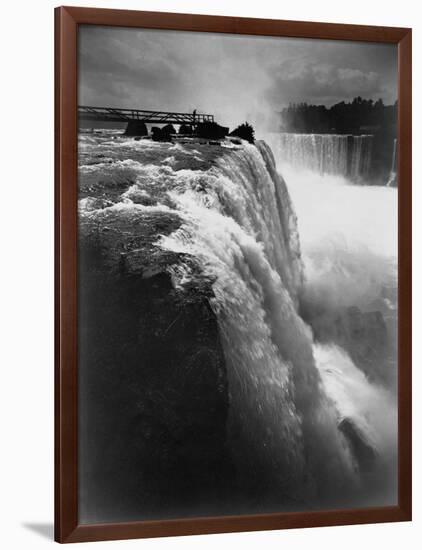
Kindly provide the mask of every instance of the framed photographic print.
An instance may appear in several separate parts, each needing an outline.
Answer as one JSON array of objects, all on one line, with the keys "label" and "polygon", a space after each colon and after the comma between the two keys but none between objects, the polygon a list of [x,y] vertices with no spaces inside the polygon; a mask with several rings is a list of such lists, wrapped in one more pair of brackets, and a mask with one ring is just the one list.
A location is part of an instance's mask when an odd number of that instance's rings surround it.
[{"label": "framed photographic print", "polygon": [[56,541],[65,542],[411,520],[411,29],[63,7],[56,9],[56,400]]}]

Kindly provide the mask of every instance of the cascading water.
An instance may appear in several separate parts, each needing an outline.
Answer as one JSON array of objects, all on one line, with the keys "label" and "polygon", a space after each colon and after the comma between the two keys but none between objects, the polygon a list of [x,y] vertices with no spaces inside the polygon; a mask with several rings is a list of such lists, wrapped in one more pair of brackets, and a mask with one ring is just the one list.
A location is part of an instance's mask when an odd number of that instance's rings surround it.
[{"label": "cascading water", "polygon": [[[370,475],[363,483],[359,451],[363,446],[376,459],[382,437],[377,424],[371,426],[371,415],[357,404],[354,409],[343,404],[342,391],[350,402],[368,382],[343,350],[336,346],[315,346],[311,329],[301,315],[300,306],[307,283],[300,248],[296,217],[285,181],[278,173],[271,149],[264,143],[234,145],[226,142],[219,150],[205,145],[156,144],[148,141],[117,140],[103,144],[101,169],[125,181],[129,173],[132,183],[123,193],[115,186],[108,202],[99,204],[86,197],[80,201],[81,217],[101,217],[108,211],[135,219],[150,215],[177,218],[179,227],[164,236],[157,234],[153,246],[158,250],[178,254],[179,262],[166,266],[176,290],[181,293],[194,282],[204,278],[211,282],[213,293],[210,303],[218,322],[226,363],[230,400],[227,443],[234,461],[239,485],[255,494],[273,494],[274,509],[302,509],[325,506],[380,503],[383,497],[374,493]],[[290,160],[314,163],[320,172],[349,170],[360,175],[367,169],[370,139],[364,136],[354,141],[354,162],[350,163],[348,136],[294,136],[285,133],[279,139],[287,145],[286,154]],[[81,168],[88,175],[96,168],[86,165]],[[333,384],[331,374],[334,367],[337,374]],[[368,395],[376,394],[376,389],[370,388]],[[122,155],[127,148],[130,160]]]},{"label": "cascading water", "polygon": [[[247,486],[254,478],[257,485],[281,492],[290,504],[330,502],[341,493],[350,499],[359,484],[355,469],[356,463],[346,438],[338,427],[344,416],[324,387],[320,372],[315,363],[311,331],[298,314],[297,303],[303,284],[303,275],[295,217],[285,183],[277,173],[271,150],[261,141],[256,147],[246,145],[219,160],[207,177],[206,191],[197,192],[190,188],[170,194],[184,220],[182,227],[170,236],[161,239],[159,246],[195,257],[207,275],[214,280],[212,306],[218,317],[227,361],[231,402],[229,430],[229,441],[239,474]],[[371,435],[365,433],[365,423],[360,423],[359,432],[371,446]],[[187,264],[180,282],[189,280]]]},{"label": "cascading water", "polygon": [[321,174],[340,175],[347,177],[354,181],[365,180],[368,176],[371,165],[373,135],[361,135],[357,136],[329,134],[304,134],[282,133],[270,139],[280,156],[280,161],[291,164],[294,168],[305,168]]}]

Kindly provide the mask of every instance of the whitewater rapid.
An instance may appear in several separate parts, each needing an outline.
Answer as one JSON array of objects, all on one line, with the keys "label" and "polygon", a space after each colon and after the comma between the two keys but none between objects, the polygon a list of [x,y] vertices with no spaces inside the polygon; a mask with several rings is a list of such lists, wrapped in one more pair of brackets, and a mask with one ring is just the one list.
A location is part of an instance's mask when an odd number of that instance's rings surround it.
[{"label": "whitewater rapid", "polygon": [[[349,189],[333,194],[325,179],[319,187],[312,174],[309,179],[276,163],[271,150],[264,142],[235,145],[228,143],[216,154],[212,148],[198,145],[162,144],[105,137],[95,169],[88,163],[80,167],[87,177],[86,195],[79,202],[80,218],[89,220],[115,213],[135,219],[151,214],[177,218],[179,227],[168,234],[155,236],[153,248],[180,254],[180,262],[167,266],[175,288],[181,292],[200,277],[211,281],[213,292],[210,304],[217,318],[226,361],[230,402],[227,441],[241,486],[278,496],[279,509],[299,509],[329,506],[374,505],[394,499],[395,436],[394,393],[385,381],[370,380],[338,342],[316,341],[312,323],[303,317],[302,308],[321,307],[334,296],[330,315],[344,298],[346,306],[367,307],[369,297],[376,301],[381,287],[385,286],[384,267],[388,267],[388,284],[394,287],[395,258],[391,243],[392,226],[384,238],[380,235],[388,222],[380,216],[361,217],[368,195],[348,195]],[[111,181],[107,200],[91,195],[90,173],[99,168]],[[341,194],[343,214],[356,208],[358,223],[345,223],[336,242],[336,202]],[[362,446],[376,462],[364,473],[359,455]],[[351,244],[337,246],[360,228],[366,248],[353,237]],[[132,160],[120,158],[119,148],[132,151]],[[394,308],[389,293],[380,297],[387,302]],[[372,221],[371,230],[366,232],[362,224]],[[342,423],[346,418],[351,424],[347,432]],[[325,201],[331,205],[332,211],[321,208]],[[355,276],[365,293],[356,288]],[[87,136],[81,148],[90,146]],[[374,265],[367,277],[366,265]]]}]

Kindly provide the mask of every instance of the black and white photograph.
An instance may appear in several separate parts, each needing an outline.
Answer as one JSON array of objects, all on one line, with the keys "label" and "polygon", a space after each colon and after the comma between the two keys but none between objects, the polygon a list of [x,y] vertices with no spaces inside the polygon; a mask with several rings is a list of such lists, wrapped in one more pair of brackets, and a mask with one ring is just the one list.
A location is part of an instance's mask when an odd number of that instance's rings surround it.
[{"label": "black and white photograph", "polygon": [[82,524],[397,506],[398,501],[397,300],[398,238],[397,115],[398,83],[397,46],[393,44],[80,25],[78,36],[78,518]]}]

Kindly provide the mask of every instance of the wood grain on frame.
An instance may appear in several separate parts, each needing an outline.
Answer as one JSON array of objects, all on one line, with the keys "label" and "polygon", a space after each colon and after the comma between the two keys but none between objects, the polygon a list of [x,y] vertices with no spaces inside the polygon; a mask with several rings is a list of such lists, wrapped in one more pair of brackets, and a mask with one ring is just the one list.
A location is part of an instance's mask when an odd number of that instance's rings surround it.
[{"label": "wood grain on frame", "polygon": [[[55,266],[55,539],[59,542],[72,542],[225,532],[401,521],[411,520],[411,29],[254,19],[86,8],[60,7],[55,12]],[[398,154],[399,202],[399,463],[399,504],[394,507],[323,511],[304,513],[286,513],[108,524],[78,525],[77,353],[77,27],[84,24],[210,32],[392,43],[398,45],[399,67],[399,150]]]},{"label": "wood grain on frame", "polygon": [[55,539],[63,542],[77,526],[77,119],[76,115],[77,91],[77,72],[76,68],[77,46],[77,23],[64,9],[57,9],[55,16],[55,205]]}]

